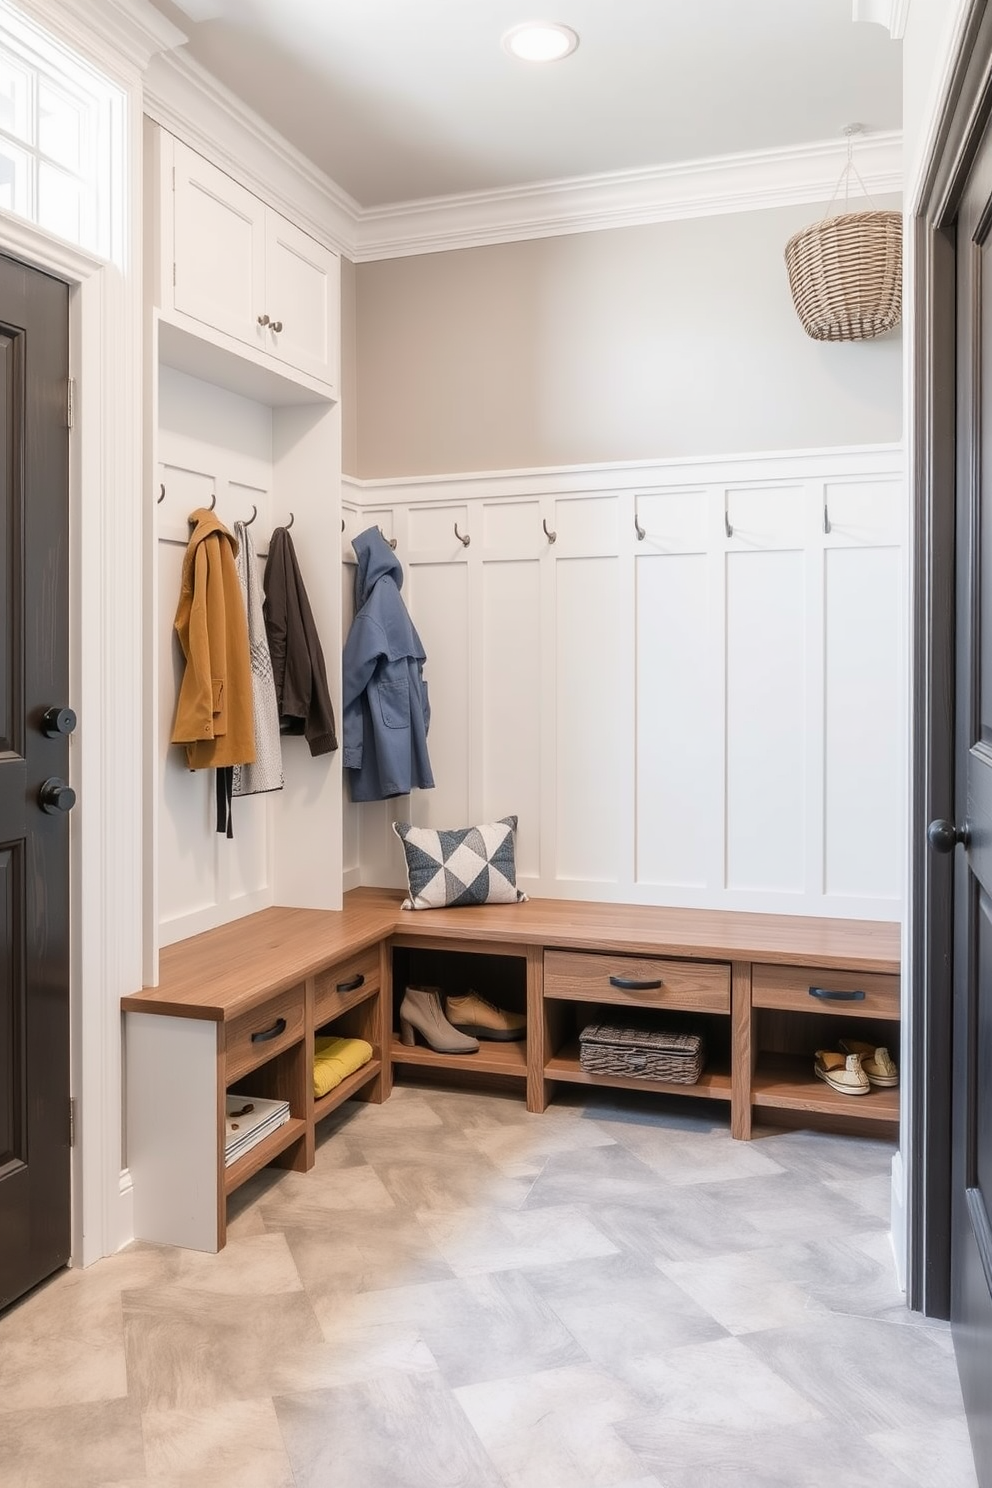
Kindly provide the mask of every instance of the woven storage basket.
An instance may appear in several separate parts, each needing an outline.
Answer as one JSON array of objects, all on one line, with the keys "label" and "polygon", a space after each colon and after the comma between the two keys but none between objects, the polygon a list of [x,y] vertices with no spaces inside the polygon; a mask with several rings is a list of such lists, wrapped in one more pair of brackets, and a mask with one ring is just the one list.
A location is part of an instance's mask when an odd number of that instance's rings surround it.
[{"label": "woven storage basket", "polygon": [[793,235],[786,246],[785,255],[793,301],[805,331],[813,339],[824,341],[852,341],[872,338],[896,326],[901,318],[902,280],[902,215],[894,211],[864,211],[825,218]]},{"label": "woven storage basket", "polygon": [[672,1083],[693,1084],[698,1081],[705,1061],[704,1040],[698,1033],[678,1033],[632,1022],[624,1025],[590,1024],[580,1034],[580,1066],[589,1073],[604,1073],[660,1080]]}]

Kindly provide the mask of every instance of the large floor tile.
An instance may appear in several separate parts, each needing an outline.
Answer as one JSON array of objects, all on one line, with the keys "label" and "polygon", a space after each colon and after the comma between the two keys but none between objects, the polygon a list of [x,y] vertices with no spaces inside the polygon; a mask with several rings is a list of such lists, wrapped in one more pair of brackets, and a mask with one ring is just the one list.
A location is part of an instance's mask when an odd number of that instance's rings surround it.
[{"label": "large floor tile", "polygon": [[869,1438],[873,1446],[885,1457],[900,1468],[917,1488],[977,1488],[977,1480],[968,1429],[964,1420],[957,1417],[914,1428],[872,1433]]},{"label": "large floor tile", "polygon": [[217,1402],[197,1409],[145,1412],[142,1423],[148,1478],[154,1485],[164,1480],[178,1488],[266,1488],[294,1488],[294,1478],[271,1398],[255,1400]]},{"label": "large floor tile", "polygon": [[620,1424],[616,1429],[665,1488],[916,1488],[908,1477],[865,1439],[850,1431],[839,1438],[835,1424],[819,1421],[769,1429],[715,1429],[709,1424],[676,1420],[657,1413]]},{"label": "large floor tile", "polygon": [[299,1347],[321,1341],[322,1335],[310,1303],[302,1292],[249,1298],[170,1289],[131,1294],[124,1309],[128,1378],[131,1391],[143,1410],[195,1409],[222,1401],[261,1398],[270,1393],[269,1378],[277,1363]]},{"label": "large floor tile", "polygon": [[499,1272],[463,1280],[428,1284],[356,1297],[337,1314],[317,1312],[327,1337],[333,1337],[336,1315],[347,1325],[376,1323],[416,1328],[449,1385],[456,1386],[585,1363],[588,1358],[560,1318],[520,1272]]},{"label": "large floor tile", "polygon": [[616,1253],[619,1247],[594,1223],[590,1214],[575,1206],[555,1206],[533,1210],[484,1210],[465,1208],[449,1211],[422,1211],[418,1218],[455,1274],[463,1277],[504,1270],[560,1263]]},{"label": "large floor tile", "polygon": [[275,1407],[294,1473],[296,1488],[503,1488],[499,1476],[448,1387],[438,1374],[386,1374],[371,1382],[276,1397]]},{"label": "large floor tile", "polygon": [[[455,1272],[433,1238],[428,1225],[421,1223],[415,1214],[394,1210],[383,1213],[339,1213],[324,1217],[324,1221],[290,1226],[283,1232],[295,1266],[309,1296],[316,1303],[345,1294],[450,1279]],[[320,1211],[310,1210],[309,1218],[319,1217]]]},{"label": "large floor tile", "polygon": [[18,1488],[94,1488],[145,1476],[145,1458],[139,1413],[134,1400],[117,1400],[110,1402],[6,1413],[0,1424],[0,1483]]},{"label": "large floor tile", "polygon": [[616,1431],[617,1423],[637,1413],[639,1402],[633,1392],[606,1373],[592,1365],[559,1369],[486,1384],[471,1385],[457,1390],[457,1398],[508,1488],[612,1488],[650,1476],[650,1466],[642,1462]]},{"label": "large floor tile", "polygon": [[722,1255],[695,1261],[658,1261],[658,1266],[664,1275],[691,1297],[730,1333],[737,1335],[806,1321],[811,1313],[826,1310],[803,1285],[789,1278],[779,1263],[776,1251],[763,1249]]},{"label": "large floor tile", "polygon": [[754,1333],[742,1340],[751,1352],[802,1393],[840,1428],[868,1433],[907,1429],[948,1418],[960,1410],[960,1391],[953,1360],[931,1341],[924,1329],[894,1325],[885,1321],[829,1314],[802,1326]]},{"label": "large floor tile", "polygon": [[721,1324],[691,1297],[649,1263],[624,1254],[542,1267],[526,1272],[529,1279],[593,1362],[639,1392],[643,1384],[642,1359],[685,1345],[710,1341],[727,1336]]}]

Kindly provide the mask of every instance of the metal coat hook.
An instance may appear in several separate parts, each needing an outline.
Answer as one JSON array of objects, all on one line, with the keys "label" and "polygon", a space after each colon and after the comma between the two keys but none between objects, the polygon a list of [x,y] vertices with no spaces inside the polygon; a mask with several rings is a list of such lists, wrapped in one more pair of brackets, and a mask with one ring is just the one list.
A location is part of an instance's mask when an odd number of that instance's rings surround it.
[{"label": "metal coat hook", "polygon": [[379,527],[380,534],[390,547],[391,549],[395,551],[397,544],[397,538],[387,538],[380,525]]},{"label": "metal coat hook", "polygon": [[638,541],[643,541],[646,535],[646,530],[640,525],[636,511],[634,517],[634,521],[635,529]]},{"label": "metal coat hook", "polygon": [[345,521],[342,517],[341,522],[341,529],[342,535],[345,531],[346,527]]},{"label": "metal coat hook", "polygon": [[213,492],[211,498],[209,506],[207,509],[211,511],[215,509],[217,497],[216,496],[216,492]]},{"label": "metal coat hook", "polygon": [[289,531],[288,530],[292,528],[295,518],[294,513],[290,512],[289,521],[285,525],[285,530]]},{"label": "metal coat hook", "polygon": [[725,505],[724,515],[725,531],[727,539],[733,538],[734,530],[729,518],[729,513]]},{"label": "metal coat hook", "polygon": [[824,504],[823,511],[823,532],[826,534],[830,534],[832,529],[829,517],[828,506],[825,502]]},{"label": "metal coat hook", "polygon": [[246,527],[250,526],[257,519],[257,507],[253,502],[252,509],[252,514],[250,518],[246,520],[243,524]]},{"label": "metal coat hook", "polygon": [[557,539],[557,532],[555,531],[549,530],[546,519],[542,519],[542,524],[543,530],[548,540],[549,544],[554,544]]},{"label": "metal coat hook", "polygon": [[457,522],[454,522],[454,534],[465,548],[470,545],[471,539],[470,535],[461,535],[458,529]]},{"label": "metal coat hook", "polygon": [[164,483],[160,483],[160,494],[157,500],[156,504],[161,504],[165,500],[166,494],[166,488]]}]

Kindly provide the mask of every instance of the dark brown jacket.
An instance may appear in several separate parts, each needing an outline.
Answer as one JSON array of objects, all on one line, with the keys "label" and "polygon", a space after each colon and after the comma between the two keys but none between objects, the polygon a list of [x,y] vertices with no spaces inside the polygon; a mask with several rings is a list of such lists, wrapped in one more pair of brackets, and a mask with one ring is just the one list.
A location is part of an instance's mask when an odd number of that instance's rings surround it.
[{"label": "dark brown jacket", "polygon": [[327,753],[338,748],[335,722],[321,645],[297,561],[292,538],[286,528],[277,528],[272,532],[264,575],[265,599],[263,609],[273,669],[281,732],[306,736],[312,757]]}]

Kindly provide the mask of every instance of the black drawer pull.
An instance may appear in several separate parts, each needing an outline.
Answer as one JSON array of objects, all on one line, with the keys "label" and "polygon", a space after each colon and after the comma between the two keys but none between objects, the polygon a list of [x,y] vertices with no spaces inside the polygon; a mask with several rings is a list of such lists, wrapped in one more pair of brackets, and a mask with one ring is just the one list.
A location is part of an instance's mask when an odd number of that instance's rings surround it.
[{"label": "black drawer pull", "polygon": [[358,974],[352,978],[336,985],[336,991],[340,993],[346,993],[356,989],[364,985],[365,979],[364,974]]},{"label": "black drawer pull", "polygon": [[251,1043],[270,1041],[283,1033],[287,1027],[287,1023],[285,1018],[279,1016],[271,1028],[253,1033],[251,1036]]},{"label": "black drawer pull", "polygon": [[609,981],[611,986],[624,990],[653,990],[660,989],[663,984],[661,979],[651,980],[614,976],[610,976]]},{"label": "black drawer pull", "polygon": [[842,991],[810,986],[808,990],[810,996],[826,1001],[840,1001],[849,1002],[865,1000],[865,991],[859,990]]}]

